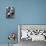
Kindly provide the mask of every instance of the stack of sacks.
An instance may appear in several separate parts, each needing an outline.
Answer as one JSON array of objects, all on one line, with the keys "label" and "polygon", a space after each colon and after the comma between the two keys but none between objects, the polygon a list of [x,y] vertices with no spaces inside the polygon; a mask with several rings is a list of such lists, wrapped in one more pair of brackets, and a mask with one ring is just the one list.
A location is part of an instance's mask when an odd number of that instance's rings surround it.
[{"label": "stack of sacks", "polygon": [[27,37],[28,33],[28,30],[21,30],[21,34],[22,32],[21,36],[22,34],[21,39],[26,38],[27,40],[28,36]]},{"label": "stack of sacks", "polygon": [[45,40],[44,36],[42,35],[33,35],[32,37],[32,41],[38,41]]}]

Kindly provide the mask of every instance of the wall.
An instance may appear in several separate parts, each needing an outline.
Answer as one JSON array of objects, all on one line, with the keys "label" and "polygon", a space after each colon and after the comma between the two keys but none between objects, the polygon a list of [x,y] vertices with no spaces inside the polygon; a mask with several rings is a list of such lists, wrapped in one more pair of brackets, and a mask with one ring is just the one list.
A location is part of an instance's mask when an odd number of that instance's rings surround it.
[{"label": "wall", "polygon": [[46,24],[46,0],[16,0],[16,14],[19,20],[18,23],[21,24]]},{"label": "wall", "polygon": [[[8,43],[8,41],[7,37],[9,33],[9,32],[13,31],[11,32],[18,32],[17,29],[17,24],[46,24],[46,0],[0,0],[0,44],[4,43]],[[16,14],[14,19],[7,19],[6,16],[5,12],[7,11],[5,11],[7,6],[10,6],[8,5],[14,6],[16,9]],[[17,41],[16,40],[16,42],[17,42]]]},{"label": "wall", "polygon": [[[17,26],[16,27],[17,23],[16,14],[14,18],[9,18],[11,19],[6,18],[6,7],[10,6],[14,6],[16,9],[16,0],[12,1],[14,0],[0,0],[0,44],[7,44],[9,42],[8,39],[8,34],[11,32],[16,32],[17,34],[17,28],[16,30]],[[17,38],[16,41],[17,43]]]}]

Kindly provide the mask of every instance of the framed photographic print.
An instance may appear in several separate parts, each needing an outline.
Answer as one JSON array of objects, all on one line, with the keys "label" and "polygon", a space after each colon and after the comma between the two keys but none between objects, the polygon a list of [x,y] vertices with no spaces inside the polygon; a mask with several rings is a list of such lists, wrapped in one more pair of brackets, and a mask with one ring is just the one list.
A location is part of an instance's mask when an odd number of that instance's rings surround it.
[{"label": "framed photographic print", "polygon": [[10,6],[9,5],[6,9],[6,18],[13,18],[13,17],[15,14],[15,8]]}]

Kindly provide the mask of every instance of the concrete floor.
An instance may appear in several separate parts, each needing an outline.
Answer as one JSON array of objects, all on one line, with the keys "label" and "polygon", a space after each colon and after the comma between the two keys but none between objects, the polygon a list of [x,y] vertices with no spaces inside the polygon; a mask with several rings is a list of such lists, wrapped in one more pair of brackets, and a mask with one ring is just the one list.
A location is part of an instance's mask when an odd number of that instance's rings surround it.
[{"label": "concrete floor", "polygon": [[[44,41],[36,41],[32,42],[31,40],[25,41],[26,40],[21,40],[19,44],[15,44],[14,46],[46,46],[46,42]],[[6,44],[0,44],[0,46],[9,46]],[[10,44],[10,46],[11,46],[11,45]]]},{"label": "concrete floor", "polygon": [[21,39],[20,46],[46,46],[46,42],[44,41],[36,41],[32,42],[31,40],[26,41],[22,40]]},{"label": "concrete floor", "polygon": [[[8,46],[8,44],[0,44],[0,46]],[[18,46],[18,44],[14,44],[16,45],[9,45],[12,46]]]}]

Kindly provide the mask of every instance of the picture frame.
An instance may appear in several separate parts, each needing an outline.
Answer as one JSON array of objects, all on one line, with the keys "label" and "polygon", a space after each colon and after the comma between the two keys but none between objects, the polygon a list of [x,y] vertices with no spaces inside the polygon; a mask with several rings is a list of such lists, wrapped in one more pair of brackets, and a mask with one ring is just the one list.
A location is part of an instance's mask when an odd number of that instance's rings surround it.
[{"label": "picture frame", "polygon": [[9,6],[7,7],[6,8],[6,18],[14,18],[15,12],[15,8],[13,6]]}]

